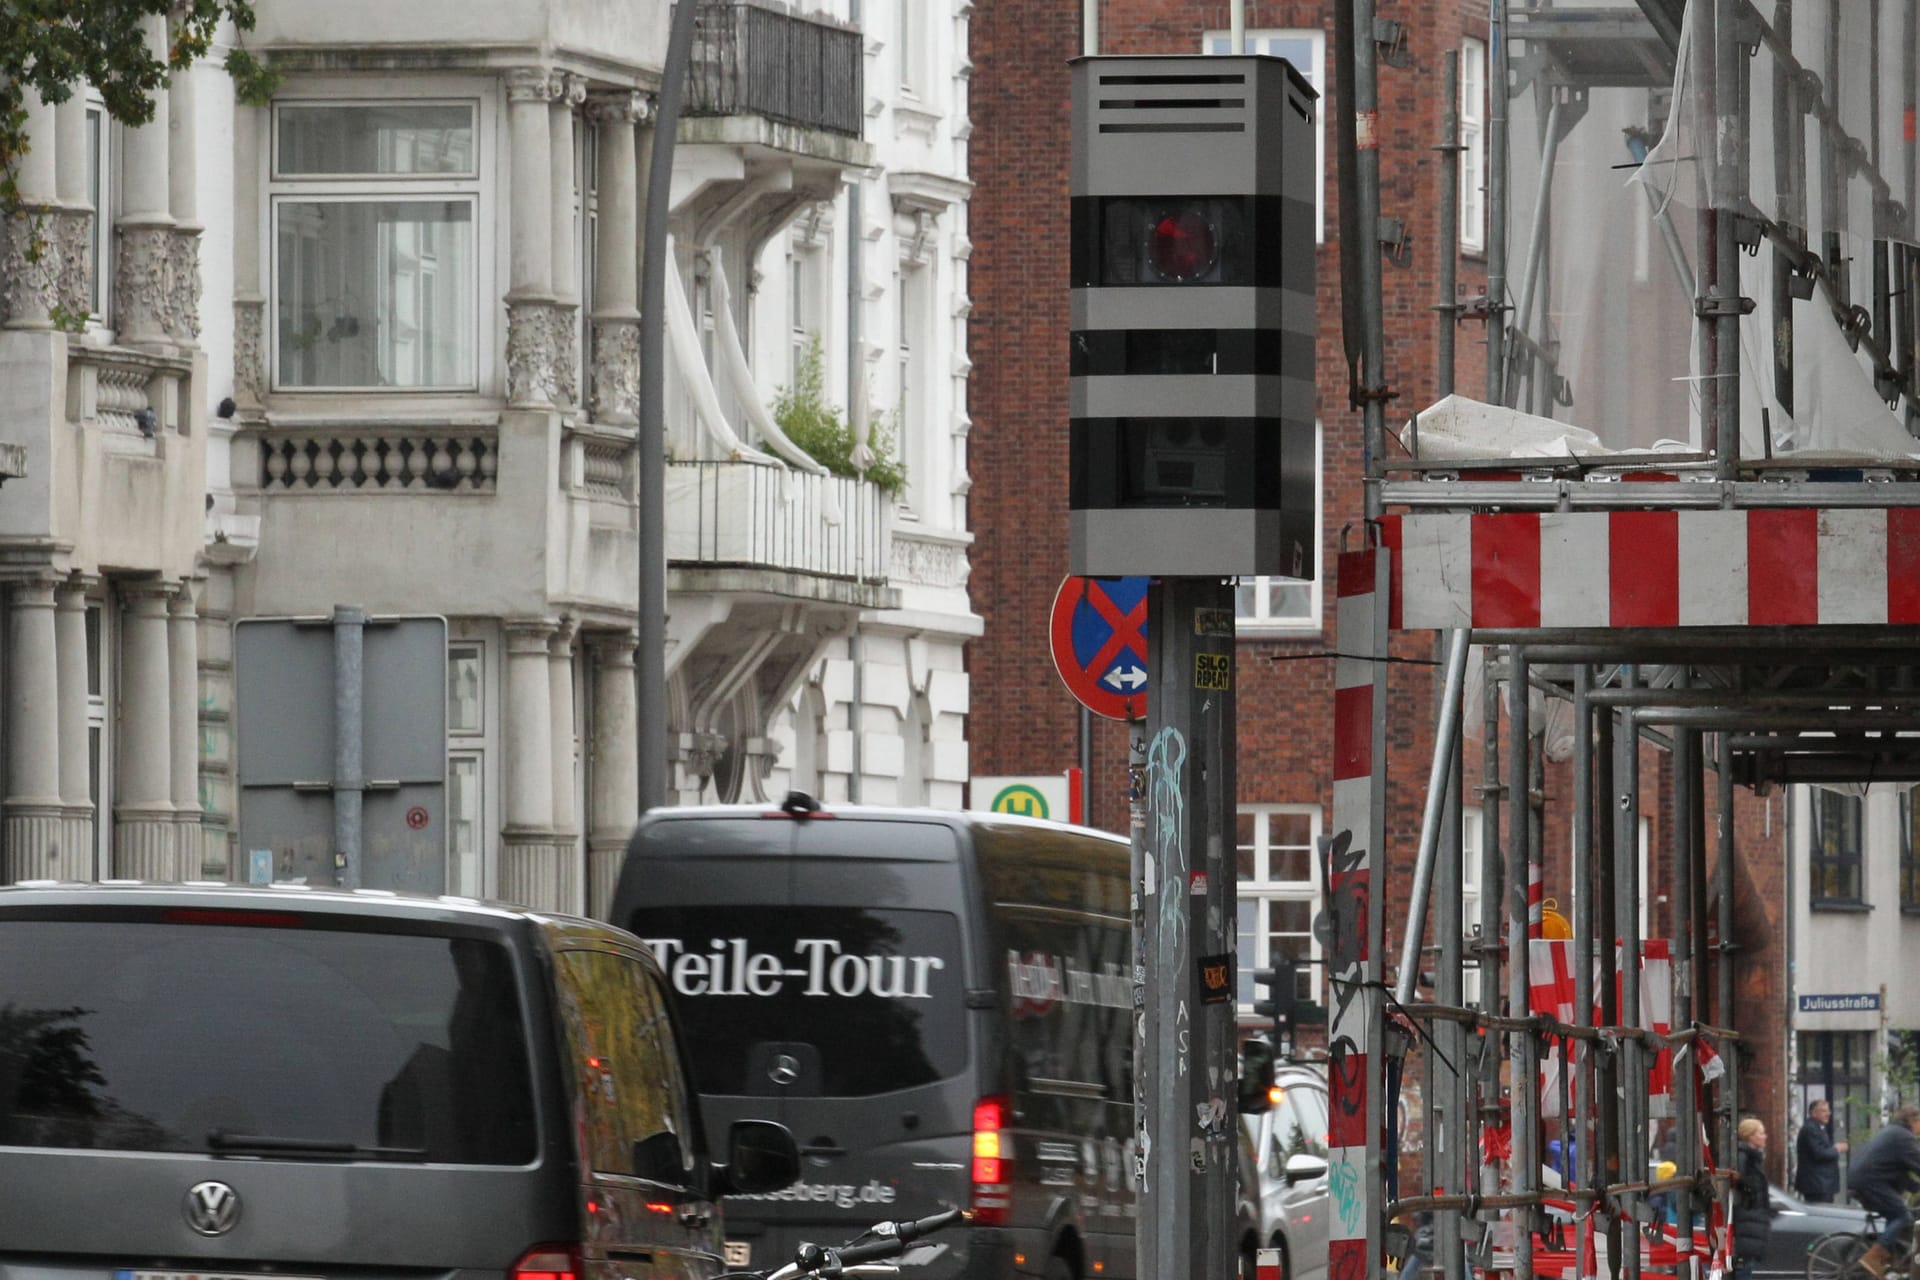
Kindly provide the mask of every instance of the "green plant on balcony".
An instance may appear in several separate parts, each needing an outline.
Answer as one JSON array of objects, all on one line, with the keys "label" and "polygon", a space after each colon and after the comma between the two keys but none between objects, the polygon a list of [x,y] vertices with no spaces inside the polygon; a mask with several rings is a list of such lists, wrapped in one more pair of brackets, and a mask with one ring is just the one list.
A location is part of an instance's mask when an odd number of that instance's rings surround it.
[{"label": "green plant on balcony", "polygon": [[854,433],[841,409],[826,400],[823,345],[818,335],[811,336],[796,371],[793,385],[778,387],[771,409],[776,422],[793,443],[836,475],[869,480],[890,497],[903,493],[908,478],[904,464],[896,455],[899,412],[870,414],[868,447],[873,459],[863,474],[853,463]]}]

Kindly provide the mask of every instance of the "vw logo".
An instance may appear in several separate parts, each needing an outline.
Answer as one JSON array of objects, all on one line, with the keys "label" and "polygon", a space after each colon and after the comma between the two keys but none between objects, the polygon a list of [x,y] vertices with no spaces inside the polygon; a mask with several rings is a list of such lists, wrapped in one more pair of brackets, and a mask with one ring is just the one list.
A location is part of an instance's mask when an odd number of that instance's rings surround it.
[{"label": "vw logo", "polygon": [[775,1056],[769,1070],[769,1078],[777,1085],[782,1087],[791,1086],[800,1078],[800,1064],[795,1057],[785,1053]]},{"label": "vw logo", "polygon": [[237,1193],[226,1183],[211,1180],[197,1183],[186,1194],[185,1213],[189,1225],[199,1234],[211,1237],[225,1234],[235,1226],[240,1214],[240,1202]]}]

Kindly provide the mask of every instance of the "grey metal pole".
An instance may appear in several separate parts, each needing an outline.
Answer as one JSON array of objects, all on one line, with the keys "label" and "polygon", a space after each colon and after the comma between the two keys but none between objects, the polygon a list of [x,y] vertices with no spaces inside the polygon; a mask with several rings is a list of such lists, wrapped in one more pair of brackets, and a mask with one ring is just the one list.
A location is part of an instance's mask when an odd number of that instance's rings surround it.
[{"label": "grey metal pole", "polygon": [[[1619,1026],[1615,959],[1617,858],[1614,783],[1617,759],[1614,733],[1616,714],[1602,709],[1590,719],[1595,737],[1593,752],[1595,771],[1593,786],[1595,824],[1593,850],[1597,864],[1593,891],[1596,953],[1599,963],[1597,999],[1600,1025]],[[1598,1055],[1594,1095],[1598,1103],[1594,1138],[1599,1183],[1609,1186],[1622,1180],[1620,1132],[1619,1072],[1616,1053]],[[1618,1213],[1606,1213],[1609,1271],[1617,1279],[1621,1270],[1622,1228]]]},{"label": "grey metal pole", "polygon": [[336,605],[332,614],[334,670],[334,737],[333,804],[336,883],[344,889],[358,889],[362,883],[363,807],[365,784],[363,761],[364,711],[364,643],[365,611],[354,606]]},{"label": "grey metal pole", "polygon": [[[1456,732],[1449,755],[1437,880],[1439,958],[1436,979],[1436,1001],[1443,1006],[1459,1008],[1464,1004],[1463,959],[1464,926],[1462,894],[1463,870],[1462,790],[1464,783],[1464,735]],[[1450,1193],[1469,1191],[1469,1153],[1475,1150],[1466,1068],[1466,1029],[1460,1022],[1445,1020],[1433,1030],[1444,1060],[1436,1063],[1441,1121],[1429,1146],[1440,1146],[1435,1158],[1440,1187]],[[1439,1211],[1435,1223],[1436,1263],[1446,1280],[1468,1280],[1458,1209]]]},{"label": "grey metal pole", "polygon": [[1414,1000],[1426,916],[1447,793],[1447,779],[1460,729],[1466,667],[1469,648],[1468,631],[1457,629],[1449,632],[1445,679],[1409,909],[1394,997],[1402,1005]]},{"label": "grey metal pole", "polygon": [[[1640,1026],[1640,919],[1641,887],[1638,873],[1639,827],[1638,732],[1630,713],[1618,714],[1616,775],[1618,821],[1615,833],[1615,924],[1620,941],[1618,960],[1620,999],[1616,1025]],[[1620,1145],[1621,1175],[1624,1180],[1639,1181],[1646,1175],[1646,1106],[1648,1079],[1643,1047],[1636,1038],[1623,1040],[1617,1083],[1620,1100]],[[1625,1234],[1621,1243],[1628,1280],[1639,1280],[1642,1265],[1636,1234]],[[1635,675],[1630,667],[1622,675],[1631,684]]]},{"label": "grey metal pole", "polygon": [[[1540,274],[1548,237],[1548,213],[1551,199],[1554,169],[1560,137],[1561,103],[1555,100],[1550,106],[1544,130],[1545,140],[1536,185],[1535,200],[1517,303],[1512,316],[1512,325],[1517,334],[1527,334],[1537,281]],[[1517,396],[1519,376],[1517,365],[1509,359],[1504,378],[1504,393],[1509,401]]]},{"label": "grey metal pole", "polygon": [[1436,397],[1453,395],[1456,363],[1455,346],[1458,305],[1457,286],[1459,178],[1459,51],[1451,48],[1445,52],[1443,81],[1446,103],[1442,119],[1442,141],[1436,149],[1441,153],[1438,265],[1439,269],[1439,299],[1435,307],[1438,318],[1435,383]]},{"label": "grey metal pole", "polygon": [[[1692,866],[1699,853],[1692,840],[1696,827],[1694,776],[1699,766],[1700,739],[1697,731],[1683,730],[1676,734],[1671,760],[1673,783],[1673,823],[1672,846],[1675,852],[1672,903],[1674,925],[1672,967],[1674,988],[1671,1025],[1676,1029],[1688,1027],[1694,1019],[1692,950],[1685,932],[1691,926],[1694,906]],[[1698,1174],[1700,1159],[1694,1089],[1689,1086],[1693,1063],[1690,1057],[1675,1073],[1674,1116],[1678,1133],[1676,1164],[1683,1177]],[[1695,1199],[1691,1187],[1682,1187],[1673,1192],[1679,1206],[1677,1247],[1682,1257],[1692,1257]]]},{"label": "grey metal pole", "polygon": [[1487,258],[1487,299],[1486,398],[1489,403],[1501,403],[1505,372],[1505,303],[1507,263],[1507,174],[1509,57],[1507,43],[1506,0],[1495,0],[1490,4],[1487,154],[1488,205]]},{"label": "grey metal pole", "polygon": [[[1530,1008],[1528,959],[1529,921],[1528,880],[1531,826],[1529,775],[1531,751],[1529,657],[1522,647],[1509,650],[1507,679],[1509,740],[1508,789],[1507,918],[1509,1011],[1512,1016],[1524,1016]],[[1513,1191],[1521,1195],[1538,1190],[1540,1184],[1538,1044],[1531,1031],[1512,1032],[1509,1049],[1513,1124],[1511,1170]],[[1538,1210],[1517,1211],[1513,1274],[1516,1280],[1533,1280],[1533,1233],[1538,1227]]]},{"label": "grey metal pole", "polygon": [[[1734,941],[1734,860],[1736,856],[1734,794],[1729,745],[1724,734],[1719,745],[1718,796],[1718,828],[1720,857],[1716,872],[1718,910],[1717,1001],[1714,1012],[1717,1025],[1732,1026],[1734,997],[1734,958],[1738,951]],[[1717,1128],[1714,1139],[1716,1150],[1734,1150],[1736,1116],[1737,1053],[1724,1053],[1728,1069],[1722,1088]]]},{"label": "grey metal pole", "polygon": [[1377,112],[1377,45],[1374,38],[1375,0],[1352,0],[1353,38],[1353,77],[1351,90],[1356,122],[1356,190],[1360,240],[1357,255],[1359,303],[1362,321],[1360,394],[1363,398],[1364,511],[1368,520],[1378,519],[1383,512],[1379,483],[1382,473],[1385,430],[1385,388],[1380,236],[1380,179]]},{"label": "grey metal pole", "polygon": [[[855,389],[866,376],[863,347],[864,212],[863,183],[856,177],[848,183],[847,362],[847,405],[855,404]],[[864,706],[864,641],[859,620],[856,616],[849,639],[852,707],[849,714],[853,732],[849,735],[850,763],[847,800],[858,804],[863,798],[864,758],[864,734],[860,721]],[[849,21],[857,27],[862,21],[862,0],[849,0]]]},{"label": "grey metal pole", "polygon": [[[1574,695],[1573,814],[1572,878],[1574,887],[1573,926],[1574,1025],[1593,1026],[1592,956],[1594,943],[1593,842],[1593,746],[1590,668],[1583,665],[1575,670]],[[1596,1186],[1599,1167],[1593,1141],[1593,1055],[1586,1041],[1574,1041],[1575,1070],[1574,1115],[1564,1118],[1562,1151],[1573,1145],[1572,1184],[1584,1188]],[[1578,1222],[1577,1257],[1586,1258],[1593,1230],[1591,1214],[1581,1214]]]},{"label": "grey metal pole", "polygon": [[[1490,649],[1484,652],[1482,781],[1481,786],[1481,874],[1479,968],[1481,1012],[1496,1017],[1502,1012],[1501,986],[1504,904],[1502,888],[1504,877],[1500,845],[1500,802],[1505,793],[1501,784],[1498,654]],[[1500,1058],[1495,1035],[1486,1036],[1480,1083],[1480,1115],[1482,1125],[1501,1123],[1505,1114],[1500,1102]],[[1497,1173],[1491,1165],[1483,1165],[1484,1192],[1498,1191]]]},{"label": "grey metal pole", "polygon": [[[1148,668],[1152,675],[1144,768],[1145,827],[1136,831],[1145,876],[1137,891],[1145,905],[1141,960],[1147,968],[1144,1054],[1136,1056],[1136,1076],[1144,1082],[1142,1211],[1135,1226],[1140,1275],[1158,1280],[1230,1276],[1238,1258],[1234,1224],[1237,1124],[1233,1108],[1237,1042],[1232,991],[1237,888],[1232,835],[1235,803],[1232,588],[1226,580],[1183,577],[1153,580],[1148,593]],[[1224,681],[1196,679],[1201,667],[1227,673]]]},{"label": "grey metal pole", "polygon": [[671,179],[678,122],[699,0],[681,0],[674,6],[650,149],[648,191],[644,223],[641,293],[641,364],[638,489],[637,501],[640,530],[637,613],[636,680],[637,761],[639,806],[642,811],[665,804],[668,788],[668,714],[666,690],[666,633],[664,300],[668,273],[673,269],[666,252],[671,199]]}]

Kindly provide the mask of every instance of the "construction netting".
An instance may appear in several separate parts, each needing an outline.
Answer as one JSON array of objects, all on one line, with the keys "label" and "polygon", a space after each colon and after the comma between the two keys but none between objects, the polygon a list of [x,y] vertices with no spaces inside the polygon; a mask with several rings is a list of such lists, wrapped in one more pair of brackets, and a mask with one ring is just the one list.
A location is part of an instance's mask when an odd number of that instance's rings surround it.
[{"label": "construction netting", "polygon": [[[1740,456],[1920,458],[1915,351],[1920,350],[1920,163],[1916,162],[1915,102],[1920,99],[1920,0],[1761,0],[1692,0],[1674,49],[1629,5],[1560,3],[1510,8],[1509,170],[1506,206],[1509,351],[1503,397],[1511,407],[1564,426],[1541,452],[1698,454],[1713,441],[1700,425],[1703,378],[1700,338],[1703,254],[1713,254],[1702,211],[1721,211],[1717,234],[1736,240],[1739,338]],[[1451,447],[1439,433],[1420,442],[1423,457]]]}]

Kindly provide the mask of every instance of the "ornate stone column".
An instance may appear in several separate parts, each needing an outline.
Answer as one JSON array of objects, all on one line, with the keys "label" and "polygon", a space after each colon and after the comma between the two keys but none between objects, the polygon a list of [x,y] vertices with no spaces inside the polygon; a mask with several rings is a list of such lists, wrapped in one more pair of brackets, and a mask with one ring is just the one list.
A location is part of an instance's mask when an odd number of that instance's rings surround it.
[{"label": "ornate stone column", "polygon": [[86,619],[88,581],[71,578],[56,589],[55,634],[57,676],[59,791],[63,812],[62,856],[66,863],[65,875],[78,879],[94,879],[95,813],[91,795],[90,731],[88,718],[89,672]]},{"label": "ornate stone column", "polygon": [[559,401],[569,408],[579,404],[579,278],[576,249],[576,195],[580,175],[576,174],[575,111],[586,98],[586,84],[580,76],[554,75],[551,89],[554,99],[549,109],[551,180],[551,265],[556,315],[554,325],[556,344],[554,376]]},{"label": "ornate stone column", "polygon": [[[234,319],[234,395],[239,408],[248,412],[260,410],[269,385],[264,319],[265,292],[262,281],[259,236],[244,234],[234,237],[233,257]],[[268,109],[236,103],[234,109],[235,174],[234,179],[234,215],[236,228],[259,227],[262,175],[258,172],[261,135]]]},{"label": "ornate stone column", "polygon": [[609,909],[625,848],[639,817],[635,699],[636,695],[634,656],[637,638],[632,631],[595,634],[590,649],[595,666],[593,720],[592,793],[590,797],[587,912],[600,918]]},{"label": "ornate stone column", "polygon": [[507,397],[514,407],[548,408],[561,402],[561,390],[556,376],[561,317],[554,301],[551,125],[552,77],[542,69],[521,69],[507,73],[511,166],[510,209],[510,288],[508,294]]},{"label": "ornate stone column", "polygon": [[637,425],[638,414],[640,344],[637,299],[639,231],[636,196],[635,130],[650,111],[650,101],[642,94],[628,92],[590,99],[589,112],[599,128],[597,190],[595,307],[589,321],[592,326],[591,415],[594,422],[615,425]]},{"label": "ornate stone column", "polygon": [[193,345],[199,337],[200,247],[202,229],[197,213],[197,146],[194,103],[198,70],[192,66],[173,70],[170,77],[168,172],[170,213],[175,223],[170,240],[168,285],[171,291],[168,313],[168,337],[182,345]]},{"label": "ornate stone column", "polygon": [[199,710],[198,623],[191,584],[183,584],[170,599],[167,624],[170,726],[170,792],[176,827],[179,873],[182,879],[199,879],[203,862],[202,813],[199,792]]},{"label": "ornate stone column", "polygon": [[506,637],[505,712],[503,766],[505,801],[498,885],[501,899],[539,909],[562,910],[554,866],[552,731],[550,645],[555,623],[547,619],[510,619],[504,625]]},{"label": "ornate stone column", "polygon": [[[177,321],[173,311],[178,297],[175,280],[174,223],[170,210],[169,147],[170,115],[169,90],[161,87],[153,92],[154,118],[148,125],[125,130],[122,171],[122,208],[113,281],[117,335],[127,345],[168,346]],[[164,63],[168,57],[166,18],[151,14],[141,21],[149,50]]]},{"label": "ornate stone column", "polygon": [[64,815],[59,796],[57,690],[58,679],[53,586],[49,581],[36,580],[13,584],[8,590],[8,656],[6,718],[8,751],[7,790],[4,812],[4,863],[0,868],[6,883],[64,875]]},{"label": "ornate stone column", "polygon": [[121,693],[115,795],[114,874],[121,877],[168,881],[179,879],[172,787],[168,608],[175,586],[157,580],[123,584]]},{"label": "ornate stone column", "polygon": [[21,208],[21,215],[6,220],[0,246],[0,319],[10,328],[50,328],[58,301],[62,270],[58,241],[51,236],[51,214],[57,206],[57,144],[56,109],[29,87],[23,93],[29,149],[19,158],[15,177]]},{"label": "ornate stone column", "polygon": [[95,217],[88,182],[88,148],[85,97],[77,91],[55,108],[56,156],[56,183],[59,208],[51,213],[47,233],[57,252],[59,264],[58,304],[66,313],[63,318],[76,324],[90,312],[93,277],[91,226]]},{"label": "ornate stone column", "polygon": [[576,912],[583,910],[583,877],[579,847],[579,830],[576,809],[576,725],[573,653],[576,628],[571,622],[563,622],[549,639],[549,702],[551,714],[551,755],[556,891],[565,910]]}]

